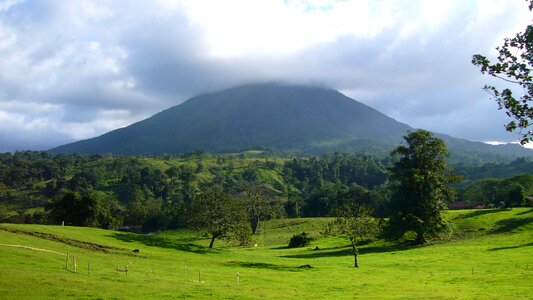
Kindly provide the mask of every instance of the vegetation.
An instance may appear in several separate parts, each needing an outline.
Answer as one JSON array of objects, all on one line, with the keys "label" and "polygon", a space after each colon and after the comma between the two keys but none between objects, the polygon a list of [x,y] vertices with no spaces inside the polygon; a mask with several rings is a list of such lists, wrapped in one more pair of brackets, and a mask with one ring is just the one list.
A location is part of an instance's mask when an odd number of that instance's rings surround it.
[{"label": "vegetation", "polygon": [[524,174],[522,175],[516,175],[510,178],[502,179],[492,178],[488,178],[477,181],[469,186],[465,189],[460,191],[460,198],[461,200],[471,204],[481,204],[486,207],[502,208],[506,208],[524,206],[528,205],[527,195],[533,195],[533,175]]},{"label": "vegetation", "polygon": [[292,236],[289,241],[288,246],[290,248],[304,247],[309,245],[313,240],[313,238],[309,236],[306,232],[302,232],[301,234],[297,234]]},{"label": "vegetation", "polygon": [[[0,284],[1,299],[87,299],[216,298],[223,299],[292,298],[298,299],[327,298],[424,299],[428,297],[447,299],[524,299],[533,293],[532,284],[531,236],[533,213],[529,208],[450,211],[446,216],[454,223],[455,233],[451,240],[413,248],[394,245],[380,239],[359,247],[360,257],[364,263],[360,269],[349,268],[354,260],[347,239],[319,235],[331,219],[320,218],[302,219],[273,219],[262,224],[264,230],[252,238],[257,247],[240,247],[221,241],[216,249],[208,249],[210,238],[189,231],[179,230],[146,235],[88,228],[33,225],[0,224]],[[290,236],[303,231],[318,238],[306,248],[286,248]],[[65,270],[66,253],[77,256],[78,272],[73,274],[72,259],[69,264],[69,271]],[[59,252],[55,253],[3,245],[17,245]],[[128,264],[128,275],[116,272],[117,264],[121,270]],[[312,264],[312,269],[299,267]],[[90,261],[90,272],[86,269]]]},{"label": "vegetation", "polygon": [[[155,232],[167,229],[185,228],[190,226],[190,206],[200,193],[216,185],[232,198],[238,200],[246,210],[251,233],[261,231],[262,222],[271,218],[298,217],[333,217],[355,204],[364,205],[373,209],[375,217],[390,217],[391,184],[389,167],[393,166],[390,158],[383,159],[363,154],[336,153],[315,157],[290,157],[276,156],[266,151],[250,151],[233,154],[212,155],[199,151],[180,156],[140,157],[107,156],[62,155],[27,151],[0,154],[0,221],[14,223],[59,224],[63,221],[67,224],[83,224],[105,228],[117,228],[125,226],[146,232]],[[480,203],[486,207],[501,207],[512,189],[519,199],[522,186],[526,206],[531,205],[532,187],[528,175],[533,175],[533,161],[529,159],[518,159],[508,164],[464,164],[454,165],[454,169],[467,180],[462,183],[449,186],[457,190],[458,200],[466,203],[465,207],[473,207]],[[54,203],[61,203],[64,197],[72,199],[97,199],[93,203],[100,217],[92,217],[96,222],[69,219]],[[501,184],[489,184],[491,189],[475,188],[492,181],[505,181]],[[71,208],[74,214],[82,210],[73,204]],[[516,206],[520,200],[514,200],[509,205]],[[113,217],[106,221],[104,215]]]},{"label": "vegetation", "polygon": [[[533,140],[533,131],[529,129],[532,124],[533,118],[533,77],[531,73],[533,66],[533,25],[528,25],[524,32],[518,32],[514,38],[506,38],[502,46],[496,48],[499,54],[497,58],[497,62],[493,63],[483,55],[477,54],[473,56],[472,63],[481,68],[481,72],[503,80],[518,87],[519,92],[520,90],[524,94],[518,97],[513,94],[513,88],[509,88],[499,89],[494,86],[485,85],[484,89],[492,95],[499,105],[500,109],[505,109],[508,116],[515,119],[505,126],[508,131],[520,130],[521,140],[521,144],[525,144]],[[533,1],[529,0],[529,10],[533,10]]]},{"label": "vegetation", "polygon": [[330,224],[329,232],[334,232],[347,238],[350,242],[352,249],[352,253],[354,257],[354,267],[358,268],[358,257],[359,253],[358,244],[362,242],[366,242],[374,240],[378,236],[380,228],[378,221],[372,217],[372,210],[366,207],[358,205],[354,205],[343,214],[343,215]]},{"label": "vegetation", "polygon": [[240,237],[245,237],[241,241],[247,242],[247,230],[243,228],[246,220],[246,212],[239,202],[233,199],[219,187],[213,187],[201,193],[193,202],[190,209],[191,217],[191,227],[200,231],[206,231],[211,237],[209,248],[213,248],[214,243],[216,238],[229,238],[233,233]]},{"label": "vegetation", "polygon": [[442,216],[442,212],[447,208],[446,203],[453,195],[453,190],[446,185],[458,181],[458,177],[451,173],[451,169],[445,161],[447,150],[443,141],[434,137],[430,132],[419,130],[405,136],[406,146],[398,146],[392,154],[398,158],[391,169],[392,179],[396,182],[393,186],[393,191],[391,201],[391,212],[389,230],[396,238],[402,237],[406,232],[414,231],[416,235],[415,243],[422,244],[426,242],[426,236],[430,235],[434,236],[446,229],[446,223]]}]

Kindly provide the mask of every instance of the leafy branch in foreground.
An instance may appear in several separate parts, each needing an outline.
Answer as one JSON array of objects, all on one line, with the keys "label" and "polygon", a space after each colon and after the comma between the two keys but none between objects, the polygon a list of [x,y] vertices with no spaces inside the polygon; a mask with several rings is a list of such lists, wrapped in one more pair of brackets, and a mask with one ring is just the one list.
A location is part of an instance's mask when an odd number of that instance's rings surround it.
[{"label": "leafy branch in foreground", "polygon": [[[533,131],[528,129],[532,125],[533,115],[533,109],[532,105],[533,97],[533,78],[531,74],[533,66],[533,25],[528,25],[524,32],[517,33],[515,37],[511,38],[505,38],[502,46],[496,48],[498,54],[496,63],[491,62],[488,58],[480,54],[473,55],[472,62],[474,65],[478,66],[483,74],[488,74],[519,87],[523,89],[523,95],[519,96],[515,96],[511,88],[499,89],[491,85],[485,85],[484,89],[495,99],[499,106],[499,109],[505,109],[508,116],[516,119],[505,125],[508,132],[518,129],[521,136],[521,144],[524,145],[533,140]],[[529,7],[530,12],[533,8],[533,0],[530,0]]]}]

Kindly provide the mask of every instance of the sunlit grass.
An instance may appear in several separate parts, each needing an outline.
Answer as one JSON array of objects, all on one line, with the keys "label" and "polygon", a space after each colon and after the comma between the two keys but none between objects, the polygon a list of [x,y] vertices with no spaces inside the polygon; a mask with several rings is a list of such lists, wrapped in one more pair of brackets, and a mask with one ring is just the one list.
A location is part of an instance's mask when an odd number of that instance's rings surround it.
[{"label": "sunlit grass", "polygon": [[[529,209],[506,210],[457,211],[448,213],[456,225],[456,234],[450,241],[438,242],[425,247],[409,248],[396,247],[382,240],[362,247],[358,270],[352,267],[352,261],[347,242],[338,238],[320,236],[329,219],[302,219],[274,220],[267,222],[249,247],[239,247],[227,242],[217,241],[213,250],[207,248],[209,240],[193,232],[180,230],[151,235],[143,235],[77,227],[1,224],[3,228],[23,230],[27,233],[0,232],[0,270],[0,293],[2,299],[78,298],[85,299],[131,299],[198,298],[268,298],[391,299],[403,298],[414,299],[523,299],[533,296],[531,281],[533,273],[533,211]],[[63,238],[82,241],[123,249],[116,254],[76,247],[56,240]],[[291,249],[286,247],[289,237],[304,231],[317,238],[309,247]],[[65,269],[66,256],[48,252],[11,247],[6,244],[39,248],[77,256],[78,272],[72,273],[72,263]],[[32,236],[30,232],[40,232],[56,239],[45,239]],[[123,272],[117,274],[116,268],[124,269],[128,265],[128,276]],[[314,268],[299,268],[309,264]]]}]

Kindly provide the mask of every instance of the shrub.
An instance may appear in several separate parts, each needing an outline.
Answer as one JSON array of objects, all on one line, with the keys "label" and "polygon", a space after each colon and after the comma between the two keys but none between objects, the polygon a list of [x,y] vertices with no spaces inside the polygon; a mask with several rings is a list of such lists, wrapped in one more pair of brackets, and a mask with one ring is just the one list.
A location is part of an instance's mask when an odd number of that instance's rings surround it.
[{"label": "shrub", "polygon": [[290,248],[303,247],[309,245],[309,244],[313,239],[313,238],[308,236],[307,233],[303,232],[301,234],[295,235],[290,239],[288,246]]}]

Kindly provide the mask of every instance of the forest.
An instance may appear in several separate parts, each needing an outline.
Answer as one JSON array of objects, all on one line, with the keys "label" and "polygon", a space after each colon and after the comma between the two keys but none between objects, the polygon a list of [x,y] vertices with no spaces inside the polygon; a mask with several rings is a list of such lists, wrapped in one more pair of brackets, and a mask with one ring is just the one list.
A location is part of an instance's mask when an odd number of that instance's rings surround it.
[{"label": "forest", "polygon": [[[391,199],[390,172],[392,157],[380,158],[365,154],[349,153],[334,153],[321,156],[290,157],[263,151],[249,151],[233,154],[208,154],[198,150],[184,155],[132,156],[61,154],[55,155],[46,152],[22,151],[0,154],[0,221],[12,223],[64,224],[117,229],[126,226],[147,232],[190,226],[187,217],[193,208],[191,204],[202,192],[216,187],[231,198],[241,200],[244,208],[254,196],[264,202],[257,220],[286,217],[317,217],[336,216],[354,203],[370,207],[376,217],[389,217]],[[531,206],[533,193],[533,160],[521,158],[509,163],[467,164],[463,162],[452,165],[454,172],[463,180],[450,185],[455,195],[447,199],[453,208]]]}]

